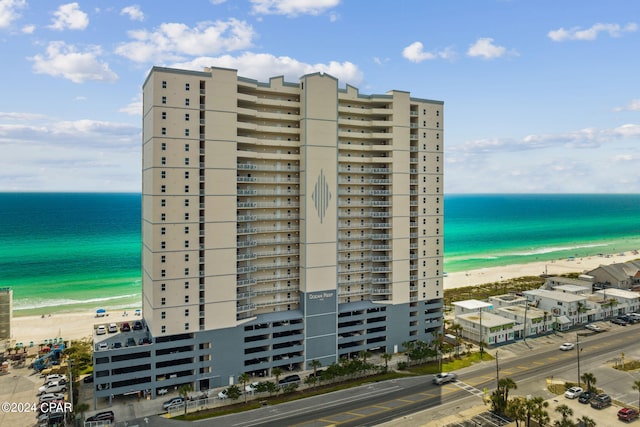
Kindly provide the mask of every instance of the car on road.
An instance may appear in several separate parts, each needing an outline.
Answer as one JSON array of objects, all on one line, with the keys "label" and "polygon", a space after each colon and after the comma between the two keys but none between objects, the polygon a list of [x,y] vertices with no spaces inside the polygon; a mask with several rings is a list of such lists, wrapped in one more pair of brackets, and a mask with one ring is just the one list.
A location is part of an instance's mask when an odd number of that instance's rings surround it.
[{"label": "car on road", "polygon": [[595,395],[595,393],[588,391],[584,391],[578,398],[578,402],[584,404],[588,404]]},{"label": "car on road", "polygon": [[569,342],[565,342],[558,348],[562,351],[567,351],[572,350],[575,348],[575,344]]},{"label": "car on road", "polygon": [[434,376],[432,382],[434,384],[440,385],[454,381],[457,379],[457,375],[454,373],[439,373]]},{"label": "car on road", "polygon": [[595,324],[588,324],[584,327],[587,329],[596,332],[602,332],[603,330],[599,325]]},{"label": "car on road", "polygon": [[606,394],[599,394],[593,398],[590,403],[591,408],[600,409],[610,406],[612,404],[612,400],[610,396]]},{"label": "car on road", "polygon": [[114,412],[112,411],[105,411],[97,413],[96,414],[86,419],[87,422],[106,421],[110,421],[108,422],[113,423],[114,419]]},{"label": "car on road", "polygon": [[83,383],[93,383],[94,377],[93,378],[93,373],[90,374],[83,378]]},{"label": "car on road", "polygon": [[571,387],[565,391],[564,396],[569,399],[574,399],[579,397],[584,391],[581,387]]},{"label": "car on road", "polygon": [[183,397],[175,397],[163,403],[163,409],[167,410],[169,408],[181,405],[185,402]]},{"label": "car on road", "polygon": [[638,418],[638,411],[634,409],[626,407],[623,408],[622,408],[617,412],[617,416],[619,420],[626,421],[631,421],[637,418]]},{"label": "car on road", "polygon": [[628,324],[628,322],[623,318],[617,317],[610,320],[611,323],[623,326],[627,326]]}]

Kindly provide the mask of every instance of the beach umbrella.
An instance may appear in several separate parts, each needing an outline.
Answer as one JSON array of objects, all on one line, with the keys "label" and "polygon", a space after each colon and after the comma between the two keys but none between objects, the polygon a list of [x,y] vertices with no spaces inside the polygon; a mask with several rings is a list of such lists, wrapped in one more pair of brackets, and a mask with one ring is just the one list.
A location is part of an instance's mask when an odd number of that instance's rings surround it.
[{"label": "beach umbrella", "polygon": [[95,313],[102,314],[106,313],[106,310],[101,308],[95,311],[97,312]]}]

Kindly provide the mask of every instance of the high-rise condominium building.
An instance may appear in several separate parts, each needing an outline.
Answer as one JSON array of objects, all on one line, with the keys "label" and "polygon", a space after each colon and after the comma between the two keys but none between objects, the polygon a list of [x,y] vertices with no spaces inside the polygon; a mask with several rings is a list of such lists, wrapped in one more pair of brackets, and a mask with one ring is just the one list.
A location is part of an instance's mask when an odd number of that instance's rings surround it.
[{"label": "high-rise condominium building", "polygon": [[[134,389],[156,390],[190,382],[196,390],[228,385],[244,373],[263,377],[276,367],[286,372],[306,370],[313,359],[325,366],[363,351],[396,353],[405,341],[428,340],[442,327],[443,193],[443,102],[411,97],[407,91],[393,91],[378,95],[362,95],[356,87],[340,88],[336,78],[319,73],[302,76],[295,84],[277,76],[264,83],[238,76],[234,69],[208,68],[201,72],[153,67],[144,85],[143,154],[143,313],[151,344],[104,352],[105,363],[126,364],[126,372],[95,379],[105,387],[101,394],[119,394]],[[113,359],[119,352],[140,353],[138,359]],[[140,371],[132,372],[132,365],[140,365]],[[134,377],[147,378],[135,384]]]}]

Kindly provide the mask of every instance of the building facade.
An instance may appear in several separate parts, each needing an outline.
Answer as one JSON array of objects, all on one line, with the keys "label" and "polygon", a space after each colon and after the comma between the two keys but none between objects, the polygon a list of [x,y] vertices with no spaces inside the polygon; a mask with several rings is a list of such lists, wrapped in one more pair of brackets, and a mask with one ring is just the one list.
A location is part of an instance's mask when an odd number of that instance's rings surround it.
[{"label": "building facade", "polygon": [[201,390],[234,384],[241,373],[265,377],[276,367],[286,371],[305,371],[313,359],[325,366],[365,351],[397,352],[404,341],[428,340],[442,328],[443,269],[443,102],[411,97],[408,92],[393,91],[380,95],[361,95],[356,87],[339,88],[337,79],[325,74],[304,75],[294,84],[276,76],[265,83],[240,77],[234,69],[208,68],[201,72],[153,67],[143,87],[143,317],[150,344],[100,352],[104,363],[112,364],[119,355],[139,353],[134,369],[129,358],[125,373],[96,376],[97,397],[143,390],[151,392],[188,383]]}]

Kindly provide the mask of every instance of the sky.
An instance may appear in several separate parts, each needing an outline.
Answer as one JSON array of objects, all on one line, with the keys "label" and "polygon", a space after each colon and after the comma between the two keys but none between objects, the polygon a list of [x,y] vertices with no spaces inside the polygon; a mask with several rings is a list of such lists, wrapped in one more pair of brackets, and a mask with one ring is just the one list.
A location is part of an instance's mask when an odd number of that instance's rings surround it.
[{"label": "sky", "polygon": [[444,101],[445,193],[640,193],[640,2],[633,0],[387,0],[265,0],[113,1],[0,0],[0,191],[141,192],[141,86],[153,65],[199,71],[208,65],[237,69],[240,76],[263,81],[280,74],[293,83],[305,74],[321,71],[337,77],[341,86],[356,85],[362,94],[383,94],[390,90],[409,91],[413,97]]}]

